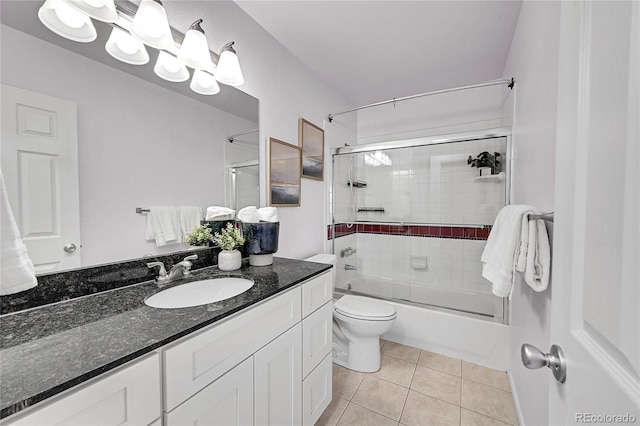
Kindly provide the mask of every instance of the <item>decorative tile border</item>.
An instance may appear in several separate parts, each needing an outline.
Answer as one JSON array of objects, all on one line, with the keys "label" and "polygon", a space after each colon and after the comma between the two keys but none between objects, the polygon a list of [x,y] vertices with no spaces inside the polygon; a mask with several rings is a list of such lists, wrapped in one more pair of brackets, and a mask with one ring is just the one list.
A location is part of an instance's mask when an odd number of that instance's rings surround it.
[{"label": "decorative tile border", "polygon": [[329,225],[327,231],[327,239],[331,239],[334,232],[336,238],[357,233],[382,234],[391,235],[416,236],[442,238],[481,240],[486,240],[491,230],[491,226],[486,226],[482,228],[477,227],[459,226],[410,225],[378,224],[359,223],[347,228],[347,224],[341,224]]}]

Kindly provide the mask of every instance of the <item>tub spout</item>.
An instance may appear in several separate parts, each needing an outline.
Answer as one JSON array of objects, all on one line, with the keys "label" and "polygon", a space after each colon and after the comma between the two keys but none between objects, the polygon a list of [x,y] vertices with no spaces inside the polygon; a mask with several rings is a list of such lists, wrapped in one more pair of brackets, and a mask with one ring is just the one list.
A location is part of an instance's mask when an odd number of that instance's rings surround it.
[{"label": "tub spout", "polygon": [[352,265],[346,264],[344,268],[346,270],[350,270],[357,271],[357,267]]}]

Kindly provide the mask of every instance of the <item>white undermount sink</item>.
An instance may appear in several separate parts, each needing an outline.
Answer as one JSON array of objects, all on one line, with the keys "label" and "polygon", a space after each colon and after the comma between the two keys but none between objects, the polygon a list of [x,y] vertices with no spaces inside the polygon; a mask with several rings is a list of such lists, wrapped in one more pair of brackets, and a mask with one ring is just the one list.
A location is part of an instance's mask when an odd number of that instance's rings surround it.
[{"label": "white undermount sink", "polygon": [[180,308],[198,306],[216,302],[228,299],[238,295],[248,290],[253,286],[254,282],[250,279],[231,277],[222,277],[186,283],[170,288],[157,293],[145,300],[146,305],[157,308]]}]

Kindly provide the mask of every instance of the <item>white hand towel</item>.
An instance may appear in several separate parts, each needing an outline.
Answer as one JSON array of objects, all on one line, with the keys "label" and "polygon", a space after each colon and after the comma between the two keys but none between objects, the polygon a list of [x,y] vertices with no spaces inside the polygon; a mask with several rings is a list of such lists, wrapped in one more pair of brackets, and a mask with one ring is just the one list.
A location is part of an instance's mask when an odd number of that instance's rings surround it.
[{"label": "white hand towel", "polygon": [[235,210],[229,208],[217,206],[211,206],[207,208],[205,220],[233,220],[235,216]]},{"label": "white hand towel", "polygon": [[151,208],[147,214],[146,231],[146,236],[147,240],[155,240],[157,246],[160,247],[165,245],[181,243],[180,227],[177,208],[169,206],[157,206]]},{"label": "white hand towel", "polygon": [[507,297],[511,294],[515,271],[524,272],[525,282],[536,291],[540,292],[547,288],[549,276],[550,256],[549,242],[544,221],[540,220],[529,220],[530,215],[540,213],[534,207],[526,205],[511,205],[503,208],[499,213],[496,219],[481,258],[483,265],[482,275],[493,283],[492,292],[499,297]]},{"label": "white hand towel", "polygon": [[238,212],[238,219],[243,222],[248,223],[258,223],[260,220],[256,206],[249,206],[242,209]]},{"label": "white hand towel", "polygon": [[277,208],[273,207],[262,207],[264,208],[260,208],[257,210],[258,216],[260,221],[269,222],[278,222],[278,217]]},{"label": "white hand towel", "polygon": [[196,227],[200,225],[200,222],[202,218],[202,209],[197,206],[181,206],[178,210],[180,226],[180,230],[182,237],[182,241],[184,241],[187,235],[191,233]]},{"label": "white hand towel", "polygon": [[36,286],[37,281],[33,264],[28,255],[26,247],[21,239],[20,233],[11,210],[2,174],[0,170],[0,221],[2,230],[0,236],[0,295],[6,295],[16,293],[27,290]]}]

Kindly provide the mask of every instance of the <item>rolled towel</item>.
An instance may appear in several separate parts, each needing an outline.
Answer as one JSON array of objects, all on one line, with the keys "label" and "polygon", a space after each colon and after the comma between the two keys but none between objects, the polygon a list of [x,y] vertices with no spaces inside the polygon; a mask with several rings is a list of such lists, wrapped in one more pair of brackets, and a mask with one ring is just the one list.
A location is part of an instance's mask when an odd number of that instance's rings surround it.
[{"label": "rolled towel", "polygon": [[0,236],[0,295],[6,295],[16,293],[27,290],[36,286],[37,282],[34,266],[28,255],[26,247],[21,239],[20,233],[9,205],[8,197],[1,171],[0,173],[0,219],[2,232]]},{"label": "rolled towel", "polygon": [[187,235],[193,231],[195,227],[199,226],[202,218],[202,209],[197,206],[182,206],[178,208],[180,228],[180,232],[182,236],[182,241],[184,241]]},{"label": "rolled towel", "polygon": [[259,223],[260,219],[257,208],[254,206],[248,206],[238,211],[238,219],[243,222],[248,223]]},{"label": "rolled towel", "polygon": [[267,222],[278,222],[278,217],[277,208],[273,207],[264,207],[257,210],[258,216],[260,221]]},{"label": "rolled towel", "polygon": [[205,220],[233,220],[235,216],[235,210],[229,208],[218,206],[209,206],[206,211]]}]

